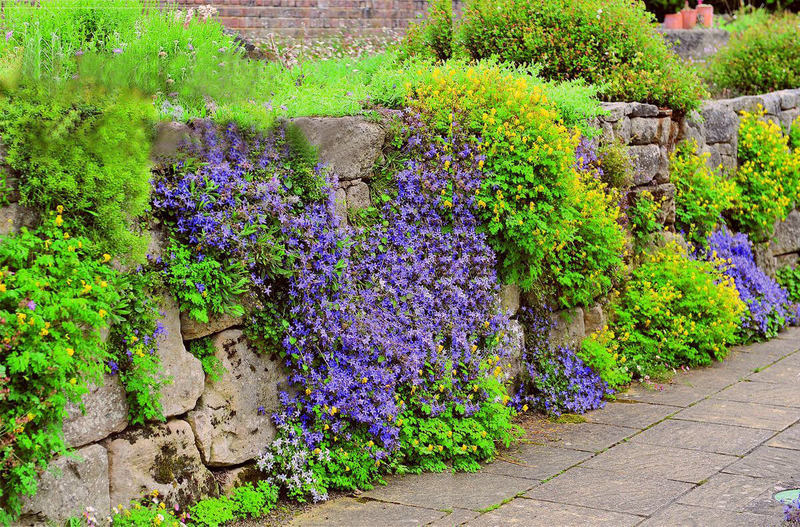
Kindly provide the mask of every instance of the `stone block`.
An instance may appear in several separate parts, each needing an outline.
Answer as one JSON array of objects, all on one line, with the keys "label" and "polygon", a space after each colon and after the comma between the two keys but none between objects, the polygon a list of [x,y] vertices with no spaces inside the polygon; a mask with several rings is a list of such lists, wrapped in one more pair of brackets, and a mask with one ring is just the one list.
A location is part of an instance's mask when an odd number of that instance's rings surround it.
[{"label": "stone block", "polygon": [[13,203],[6,206],[0,207],[0,237],[19,232],[21,227],[32,227],[36,223],[38,216],[33,210],[22,206],[17,203]]},{"label": "stone block", "polygon": [[723,143],[731,143],[735,141],[738,133],[739,119],[735,112],[712,103],[703,108],[702,115],[704,119],[705,139],[706,144]]},{"label": "stone block", "polygon": [[189,126],[182,122],[170,121],[163,121],[158,124],[156,128],[156,136],[151,149],[151,157],[155,160],[173,155],[178,151],[179,147],[191,137],[191,130]]},{"label": "stone block", "polygon": [[509,358],[508,365],[504,364],[508,378],[513,386],[517,386],[527,373],[525,362],[525,339],[524,328],[520,322],[516,320],[509,321],[508,332],[510,340],[509,349]]},{"label": "stone block", "polygon": [[347,225],[347,204],[346,193],[345,189],[341,188],[337,188],[335,192],[334,200],[335,206],[334,212],[336,217],[337,217],[342,225]]},{"label": "stone block", "polygon": [[780,106],[781,110],[787,110],[796,108],[798,105],[798,96],[795,90],[785,90],[778,92],[780,99]]},{"label": "stone block", "polygon": [[109,461],[109,483],[111,503],[124,505],[150,491],[158,490],[166,504],[171,507],[177,504],[182,508],[206,496],[217,495],[217,486],[213,475],[202,463],[191,428],[187,422],[180,420],[173,420],[166,423],[155,424],[140,428],[132,428],[105,442]]},{"label": "stone block", "polygon": [[82,397],[85,413],[81,409],[79,405],[69,403],[66,408],[68,415],[63,424],[63,431],[65,440],[68,446],[75,448],[103,439],[116,432],[124,430],[127,425],[129,408],[126,398],[125,390],[117,376],[106,375],[103,384],[99,386],[90,386],[90,391]]},{"label": "stone block", "polygon": [[346,195],[347,211],[353,211],[362,210],[371,207],[370,193],[368,185],[361,180],[355,182],[347,188]]},{"label": "stone block", "polygon": [[583,311],[579,306],[568,310],[564,310],[551,314],[551,319],[553,326],[550,331],[549,338],[551,347],[555,348],[559,346],[570,346],[575,347],[579,346],[586,334],[584,323],[584,315]]},{"label": "stone block", "polygon": [[649,145],[638,145],[628,147],[628,153],[633,161],[634,169],[634,185],[638,186],[648,184],[655,178],[657,174],[664,172],[668,164],[665,153],[662,152],[658,145],[651,144]]},{"label": "stone block", "polygon": [[188,420],[194,431],[198,447],[205,463],[217,467],[236,465],[255,459],[275,436],[276,432],[271,416],[279,407],[279,385],[285,381],[281,363],[250,348],[246,338],[240,330],[228,330],[214,336],[215,355],[225,369],[225,373],[216,381],[207,380],[204,391],[195,409],[188,414]]},{"label": "stone block", "polygon": [[584,329],[587,336],[603,328],[607,322],[607,318],[601,306],[597,304],[584,309]]},{"label": "stone block", "polygon": [[605,102],[601,104],[601,108],[608,113],[600,118],[604,121],[611,123],[618,121],[626,115],[627,103],[621,102]]},{"label": "stone block", "polygon": [[233,327],[240,326],[244,323],[244,316],[235,316],[227,314],[215,315],[209,315],[209,322],[201,322],[195,319],[185,312],[180,313],[180,325],[183,339],[188,341],[205,337]]},{"label": "stone block", "polygon": [[72,457],[61,457],[51,462],[48,470],[40,478],[36,495],[24,500],[21,517],[15,525],[24,526],[55,524],[62,524],[70,517],[80,515],[86,507],[94,508],[98,520],[103,521],[110,512],[111,504],[109,493],[109,462],[106,449],[99,445],[95,444],[76,450]]},{"label": "stone block", "polygon": [[231,469],[214,472],[219,486],[219,491],[221,495],[229,495],[234,489],[247,483],[255,483],[261,480],[265,479],[266,474],[258,469],[255,464],[248,464],[243,466],[237,467]]},{"label": "stone block", "polygon": [[629,117],[657,117],[659,114],[659,108],[655,105],[637,102],[632,102],[627,104],[626,113]]},{"label": "stone block", "polygon": [[630,119],[630,140],[629,144],[636,145],[640,145],[655,144],[659,143],[662,134],[661,125],[661,120],[654,118],[644,118],[636,117]]},{"label": "stone block", "polygon": [[623,144],[628,145],[631,140],[631,119],[625,117],[612,124],[613,131],[615,139],[619,141]]},{"label": "stone block", "polygon": [[786,110],[782,111],[778,116],[779,123],[782,129],[785,133],[789,133],[792,127],[795,122],[800,116],[800,108],[793,108],[795,109]]},{"label": "stone block", "polygon": [[381,157],[386,134],[381,126],[360,117],[341,117],[337,118],[321,117],[300,117],[291,121],[302,130],[311,144],[318,148],[319,160],[326,165],[342,180],[367,179],[371,177],[373,166]]},{"label": "stone block", "polygon": [[158,337],[157,344],[158,355],[161,361],[161,374],[171,379],[170,383],[163,387],[161,391],[161,401],[165,417],[169,417],[182,414],[194,407],[204,388],[205,375],[201,362],[186,350],[184,345],[179,311],[176,303],[170,294],[165,293],[160,307],[165,316],[160,321],[165,326],[166,333]]},{"label": "stone block", "polygon": [[771,243],[772,254],[781,255],[800,251],[800,212],[796,209],[790,212],[784,221],[776,222]]},{"label": "stone block", "polygon": [[501,309],[505,312],[512,316],[516,314],[520,307],[520,302],[521,290],[519,286],[515,284],[505,284],[500,286],[500,292],[499,296]]}]

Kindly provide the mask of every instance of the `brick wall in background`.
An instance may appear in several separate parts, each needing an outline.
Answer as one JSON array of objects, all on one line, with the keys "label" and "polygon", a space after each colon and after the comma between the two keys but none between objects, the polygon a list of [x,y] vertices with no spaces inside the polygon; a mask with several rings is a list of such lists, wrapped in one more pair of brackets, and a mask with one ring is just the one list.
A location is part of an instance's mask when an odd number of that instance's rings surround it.
[{"label": "brick wall in background", "polygon": [[[179,0],[180,4],[188,7],[209,4],[217,8],[220,21],[230,29],[238,31],[244,37],[256,39],[272,35],[291,37],[335,35],[344,32],[366,35],[382,34],[387,31],[403,32],[411,21],[425,13],[428,0]],[[454,0],[454,5],[458,8],[463,0]]]}]

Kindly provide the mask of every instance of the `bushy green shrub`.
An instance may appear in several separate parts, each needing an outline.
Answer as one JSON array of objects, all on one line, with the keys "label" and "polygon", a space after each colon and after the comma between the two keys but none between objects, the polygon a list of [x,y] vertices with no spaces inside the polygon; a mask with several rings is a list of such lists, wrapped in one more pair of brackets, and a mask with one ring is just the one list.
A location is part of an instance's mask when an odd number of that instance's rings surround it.
[{"label": "bushy green shrub", "polygon": [[652,239],[652,235],[663,230],[664,226],[659,220],[659,215],[662,203],[654,197],[650,191],[645,190],[632,197],[632,203],[627,211],[627,215],[634,239],[637,243],[638,248],[642,248]]},{"label": "bushy green shrub", "polygon": [[426,18],[421,21],[414,23],[409,27],[403,42],[399,49],[402,58],[407,58],[415,55],[430,56],[441,61],[449,59],[453,54],[453,15],[452,0],[430,0]]},{"label": "bushy green shrub", "polygon": [[617,340],[614,332],[606,326],[583,340],[581,348],[577,353],[578,357],[593,369],[609,386],[613,390],[629,383],[632,378],[631,373],[626,363],[627,359],[621,352],[620,344]]},{"label": "bushy green shrub", "polygon": [[716,90],[735,95],[755,94],[796,87],[800,86],[800,17],[792,14],[782,14],[767,18],[763,22],[753,24],[731,38],[729,44],[716,53],[709,61],[707,75]]},{"label": "bushy green shrub", "polygon": [[783,134],[779,125],[769,120],[763,120],[764,109],[753,112],[743,112],[740,121],[738,145],[738,168],[735,181],[738,188],[738,197],[731,215],[734,223],[739,226],[739,230],[748,233],[754,241],[763,241],[771,236],[776,221],[785,219],[796,203],[800,194],[800,152],[793,152],[788,145],[788,137]]},{"label": "bushy green shrub", "polygon": [[621,140],[618,139],[602,146],[598,150],[598,156],[602,173],[601,178],[610,188],[623,189],[629,187],[633,184],[634,172],[634,167],[631,159],[628,154],[626,145],[623,144]]},{"label": "bushy green shrub", "polygon": [[722,219],[722,214],[730,208],[738,200],[737,186],[708,167],[709,154],[697,155],[697,143],[692,140],[680,143],[670,157],[670,180],[675,186],[675,195],[676,229],[683,232],[687,240],[699,246],[705,245],[707,236],[718,226]]},{"label": "bushy green shrub", "polygon": [[0,378],[4,387],[0,392],[0,524],[8,524],[19,512],[23,496],[36,494],[37,477],[46,467],[52,455],[66,453],[62,432],[62,422],[66,415],[65,405],[68,401],[77,402],[88,389],[88,382],[100,383],[106,362],[113,358],[102,342],[101,332],[120,319],[117,310],[121,300],[117,273],[107,263],[109,259],[96,256],[88,239],[68,234],[60,214],[46,217],[43,225],[37,233],[23,229],[19,234],[4,236],[0,245]]},{"label": "bushy green shrub", "polygon": [[[737,341],[737,333],[745,307],[731,281],[713,263],[690,258],[685,249],[673,243],[646,257],[640,266],[635,269],[612,308],[612,321],[610,325],[619,343],[619,355],[623,357],[633,375],[640,378],[682,366],[702,366],[726,356],[728,345]],[[589,344],[592,355],[598,354]]]},{"label": "bushy green shrub", "polygon": [[602,87],[602,96],[609,100],[636,101],[648,102],[682,111],[695,108],[706,91],[691,67],[680,61],[654,30],[652,15],[645,11],[643,3],[633,3],[623,0],[546,0],[535,2],[524,0],[473,0],[466,5],[458,33],[460,41],[473,59],[494,57],[517,64],[539,63],[544,78],[559,80],[582,79]]},{"label": "bushy green shrub", "polygon": [[564,305],[588,303],[608,290],[621,270],[624,236],[617,222],[619,211],[614,192],[607,192],[605,184],[578,172],[575,167],[575,151],[579,134],[563,125],[556,107],[546,97],[542,88],[514,70],[491,64],[468,67],[456,61],[432,70],[426,81],[415,85],[408,99],[409,106],[420,112],[433,131],[447,138],[452,132],[451,124],[455,119],[481,140],[479,168],[485,170],[485,178],[476,196],[477,212],[490,236],[490,243],[499,256],[502,278],[508,282],[518,282],[524,289],[545,288],[547,283],[556,284],[556,294]]},{"label": "bushy green shrub", "polygon": [[41,85],[31,85],[0,95],[0,136],[7,152],[5,162],[18,176],[22,204],[45,210],[54,210],[59,204],[69,210],[73,228],[97,241],[108,251],[134,261],[143,259],[147,238],[136,234],[133,223],[147,208],[149,193],[149,155],[153,114],[150,103],[127,93],[105,91],[85,85],[74,84],[62,90],[53,91]]}]

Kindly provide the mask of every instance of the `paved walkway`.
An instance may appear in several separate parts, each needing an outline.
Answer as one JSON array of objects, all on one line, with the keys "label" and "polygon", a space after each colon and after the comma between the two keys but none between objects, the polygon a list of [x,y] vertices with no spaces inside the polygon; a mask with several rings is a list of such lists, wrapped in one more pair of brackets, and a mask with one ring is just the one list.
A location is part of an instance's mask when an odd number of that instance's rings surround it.
[{"label": "paved walkway", "polygon": [[475,474],[456,473],[429,474],[391,478],[386,485],[357,496],[336,499],[295,517],[292,525],[364,527],[419,525],[444,526],[631,526],[654,527],[658,526],[749,527],[782,525],[782,508],[770,498],[776,491],[800,486],[800,329],[794,328],[771,341],[736,350],[724,362],[708,368],[677,375],[672,384],[655,390],[637,386],[600,410],[586,414],[586,423],[558,424],[531,417],[526,439]]}]

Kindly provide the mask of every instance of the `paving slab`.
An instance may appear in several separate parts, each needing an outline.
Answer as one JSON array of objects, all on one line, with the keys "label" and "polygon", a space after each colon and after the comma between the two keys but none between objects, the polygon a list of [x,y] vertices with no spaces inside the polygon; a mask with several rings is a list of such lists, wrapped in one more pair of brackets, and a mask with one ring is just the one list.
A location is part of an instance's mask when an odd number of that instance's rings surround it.
[{"label": "paving slab", "polygon": [[750,454],[723,469],[725,473],[745,475],[755,477],[779,479],[800,478],[800,454],[795,450],[765,446],[761,446]]},{"label": "paving slab", "polygon": [[783,406],[796,408],[800,408],[800,391],[796,385],[753,381],[747,381],[738,383],[712,395],[712,398],[743,402],[750,402],[762,404],[767,404],[771,406]]},{"label": "paving slab", "polygon": [[590,422],[567,424],[554,436],[552,445],[560,447],[591,452],[598,452],[606,449],[638,432],[638,429]]},{"label": "paving slab", "polygon": [[539,483],[528,479],[510,477],[484,471],[474,473],[454,473],[450,472],[434,473],[387,478],[387,485],[377,487],[362,494],[367,498],[388,502],[442,510],[447,510],[460,508],[479,511],[500,503],[530,489]]},{"label": "paving slab", "polygon": [[642,518],[638,516],[571,505],[547,502],[523,498],[518,498],[468,523],[470,527],[502,527],[510,525],[529,527],[593,527],[597,526],[620,527],[633,526],[640,522]]},{"label": "paving slab", "polygon": [[499,453],[497,459],[493,462],[484,466],[481,471],[490,474],[497,474],[536,481],[545,480],[591,457],[592,453],[588,452],[565,448],[560,448],[547,445],[521,444]]},{"label": "paving slab", "polygon": [[685,378],[668,384],[657,384],[650,386],[645,386],[638,384],[628,389],[625,393],[621,393],[616,396],[619,400],[624,400],[680,407],[686,407],[707,397],[716,391],[705,388],[694,387],[685,382]]},{"label": "paving slab", "polygon": [[638,515],[650,515],[671,502],[688,490],[692,488],[692,484],[660,478],[645,477],[633,469],[628,475],[577,467],[531,490],[524,496],[535,499],[580,506],[591,504],[592,508]]},{"label": "paving slab", "polygon": [[748,379],[756,381],[764,382],[788,384],[800,385],[800,358],[796,359],[793,356],[782,360],[760,371],[749,376]]},{"label": "paving slab", "polygon": [[738,513],[685,505],[675,504],[640,524],[641,527],[769,527],[774,527],[779,523],[777,518],[749,513]]},{"label": "paving slab", "polygon": [[465,509],[455,509],[442,518],[434,521],[428,524],[428,527],[452,527],[461,525],[480,516],[481,512]]},{"label": "paving slab", "polygon": [[673,417],[679,419],[746,427],[779,431],[789,426],[800,418],[800,409],[770,406],[761,404],[715,399],[706,399],[689,408],[682,410]]},{"label": "paving slab", "polygon": [[800,349],[800,327],[789,327],[784,330],[778,334],[777,338],[780,339],[792,341],[797,341],[796,349]]},{"label": "paving slab", "polygon": [[342,498],[328,502],[295,517],[290,524],[294,527],[331,527],[340,526],[363,527],[388,526],[421,526],[445,517],[446,512],[377,501],[361,500],[350,498]]},{"label": "paving slab", "polygon": [[675,407],[655,404],[630,402],[615,402],[607,404],[604,408],[585,413],[585,417],[587,421],[591,422],[635,428],[645,428],[657,422],[678,411]]},{"label": "paving slab", "polygon": [[635,444],[639,443],[739,456],[744,455],[772,437],[775,432],[768,430],[756,429],[709,423],[672,419],[668,419],[642,432],[631,439],[630,443]]},{"label": "paving slab", "polygon": [[763,514],[775,517],[781,517],[784,506],[774,499],[774,495],[781,491],[800,488],[800,478],[789,478],[780,480],[767,489],[759,496],[748,504],[745,508],[745,512],[750,512],[758,514]]},{"label": "paving slab", "polygon": [[780,338],[751,344],[747,346],[735,348],[734,351],[741,351],[747,353],[757,354],[761,356],[776,359],[787,356],[800,349],[800,342],[796,342],[797,338]]},{"label": "paving slab", "polygon": [[800,424],[795,424],[773,437],[771,440],[766,443],[768,446],[782,448],[800,450]]},{"label": "paving slab", "polygon": [[769,478],[757,478],[741,475],[720,473],[714,476],[704,483],[678,499],[679,503],[696,506],[720,509],[735,512],[741,512],[746,510],[748,506],[766,492],[774,487],[775,481]]},{"label": "paving slab", "polygon": [[610,450],[602,453],[582,464],[583,467],[591,468],[624,474],[639,474],[652,477],[694,483],[698,483],[708,478],[738,459],[733,456],[639,443],[628,442],[617,446]]}]

